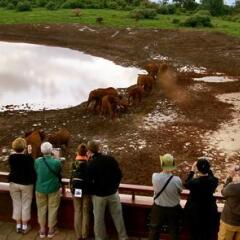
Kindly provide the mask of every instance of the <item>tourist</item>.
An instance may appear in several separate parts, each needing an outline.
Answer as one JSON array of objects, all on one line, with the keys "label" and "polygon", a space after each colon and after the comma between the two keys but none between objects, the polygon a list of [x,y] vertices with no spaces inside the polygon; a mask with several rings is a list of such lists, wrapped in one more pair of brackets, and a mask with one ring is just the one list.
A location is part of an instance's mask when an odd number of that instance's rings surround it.
[{"label": "tourist", "polygon": [[25,154],[27,144],[24,138],[16,138],[12,144],[12,148],[14,152],[10,155],[8,160],[10,169],[9,180],[10,184],[9,185],[10,194],[13,202],[13,213],[12,217],[16,222],[16,232],[25,234],[30,231],[31,227],[28,223],[31,217],[31,206],[33,194],[33,186],[35,181],[34,161],[30,154]]},{"label": "tourist", "polygon": [[117,231],[120,240],[124,240],[128,238],[126,232],[122,214],[122,209],[118,192],[118,189],[122,175],[121,171],[117,162],[113,157],[108,155],[104,155],[99,152],[99,144],[95,141],[89,141],[87,145],[88,149],[88,153],[90,158],[88,169],[89,178],[91,185],[93,207],[94,221],[94,232],[96,240],[105,240],[107,237],[106,229],[104,220],[105,212],[106,207],[108,207]]},{"label": "tourist", "polygon": [[180,194],[182,190],[182,184],[181,180],[178,176],[174,176],[172,172],[176,167],[174,157],[170,154],[166,154],[160,157],[160,161],[162,170],[160,173],[153,173],[152,178],[153,187],[154,193],[154,204],[151,210],[150,230],[149,235],[149,240],[160,240],[160,230],[163,225],[167,223],[172,240],[179,240],[179,222],[181,214],[180,198]]},{"label": "tourist", "polygon": [[36,199],[38,215],[38,221],[40,225],[40,233],[39,231],[40,238],[45,238],[47,232],[45,228],[46,224],[47,211],[48,213],[48,232],[47,237],[52,239],[57,232],[56,226],[57,222],[57,214],[60,202],[60,190],[59,192],[60,185],[60,181],[59,177],[60,177],[61,166],[60,161],[56,159],[52,156],[52,152],[53,148],[49,142],[41,143],[41,151],[44,156],[35,160],[35,170],[37,174],[36,191]]},{"label": "tourist", "polygon": [[88,239],[89,233],[89,228],[90,214],[91,200],[88,189],[87,166],[88,157],[87,156],[87,146],[84,144],[80,144],[77,149],[77,155],[75,160],[72,165],[71,177],[70,182],[71,190],[73,195],[74,211],[74,226],[77,237],[78,240]]},{"label": "tourist", "polygon": [[240,198],[240,190],[239,167],[235,168],[235,167],[230,171],[225,184],[222,190],[222,194],[225,199],[226,199],[222,214],[221,213],[220,227],[218,235],[218,240],[240,240],[240,204],[239,206]]},{"label": "tourist", "polygon": [[217,229],[217,225],[218,215],[216,201],[215,197],[213,195],[218,185],[218,179],[215,177],[210,169],[210,165],[209,161],[205,158],[199,158],[192,166],[191,170],[184,185],[190,191],[185,208],[186,218],[189,228],[191,237],[190,240],[210,240],[214,239]]}]

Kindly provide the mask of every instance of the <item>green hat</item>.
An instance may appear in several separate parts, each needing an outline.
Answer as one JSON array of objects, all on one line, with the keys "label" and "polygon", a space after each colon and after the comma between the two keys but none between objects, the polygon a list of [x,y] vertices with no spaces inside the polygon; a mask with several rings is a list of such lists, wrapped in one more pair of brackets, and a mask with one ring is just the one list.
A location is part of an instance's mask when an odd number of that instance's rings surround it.
[{"label": "green hat", "polygon": [[175,169],[176,168],[175,163],[175,161],[172,155],[168,153],[162,156],[160,154],[160,160],[161,168],[164,170],[168,170],[170,171]]}]

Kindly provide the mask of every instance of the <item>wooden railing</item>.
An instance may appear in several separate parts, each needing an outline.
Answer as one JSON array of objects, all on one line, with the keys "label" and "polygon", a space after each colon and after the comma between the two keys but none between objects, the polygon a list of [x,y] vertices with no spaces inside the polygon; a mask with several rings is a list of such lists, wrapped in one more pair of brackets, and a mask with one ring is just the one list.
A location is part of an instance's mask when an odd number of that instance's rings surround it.
[{"label": "wooden railing", "polygon": [[[153,190],[152,186],[148,186],[128,184],[120,184],[119,189],[120,197],[123,208],[123,212],[124,218],[129,236],[147,237],[148,232],[148,228],[146,225],[146,219],[150,209],[153,203]],[[70,180],[66,178],[62,178],[62,199],[59,211],[59,215],[65,218],[60,217],[58,222],[61,227],[69,228],[73,228],[73,212],[72,195],[69,188],[69,184]],[[0,213],[3,208],[4,210],[2,216],[0,215],[0,220],[11,220],[11,211],[12,207],[9,192],[9,185],[7,182],[8,172],[0,172]],[[223,204],[223,198],[221,194],[217,193],[213,195],[216,197],[218,204],[218,210],[220,214],[222,212]],[[183,190],[181,194],[181,205],[184,207],[187,198],[189,194],[189,190]],[[181,235],[181,240],[189,240],[189,235],[184,230]],[[33,209],[32,220],[35,223],[37,223],[36,210],[36,205]],[[163,235],[162,239],[169,239],[168,233],[167,235]],[[112,226],[111,222],[108,226]],[[115,229],[111,227],[107,229]]]}]

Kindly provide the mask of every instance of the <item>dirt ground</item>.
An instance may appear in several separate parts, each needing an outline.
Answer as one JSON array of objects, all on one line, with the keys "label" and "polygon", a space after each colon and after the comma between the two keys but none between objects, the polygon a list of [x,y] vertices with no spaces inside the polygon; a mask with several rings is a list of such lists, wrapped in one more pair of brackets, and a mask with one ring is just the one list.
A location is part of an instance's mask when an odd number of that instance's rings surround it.
[{"label": "dirt ground", "polygon": [[[144,97],[143,102],[135,106],[131,106],[127,112],[114,121],[102,118],[86,110],[84,103],[68,109],[46,111],[45,113],[29,111],[6,111],[0,113],[0,150],[1,154],[0,171],[8,169],[6,158],[9,152],[11,141],[17,136],[36,127],[42,128],[48,133],[65,126],[72,133],[72,141],[64,163],[64,175],[69,177],[69,167],[74,155],[77,144],[92,139],[102,140],[104,150],[109,149],[120,164],[124,175],[123,182],[135,184],[151,185],[151,176],[153,172],[159,171],[159,154],[172,153],[176,158],[179,166],[176,172],[184,179],[193,161],[198,157],[205,155],[211,160],[214,172],[222,181],[226,175],[226,167],[240,160],[240,149],[236,149],[230,153],[222,150],[215,145],[209,147],[210,143],[206,140],[206,136],[212,136],[224,124],[232,120],[234,109],[232,104],[218,100],[216,96],[223,93],[240,93],[240,39],[217,33],[211,33],[198,31],[143,29],[123,29],[95,28],[76,24],[68,25],[37,25],[0,25],[0,41],[24,42],[66,47],[82,51],[89,54],[111,60],[120,65],[142,67],[148,62],[154,61],[160,64],[164,62],[168,64],[177,77],[177,82],[174,90],[170,94],[161,87],[155,88],[150,95]],[[192,79],[197,77],[220,75],[234,77],[236,81],[216,83],[197,82]],[[232,139],[236,142],[240,139]]]}]

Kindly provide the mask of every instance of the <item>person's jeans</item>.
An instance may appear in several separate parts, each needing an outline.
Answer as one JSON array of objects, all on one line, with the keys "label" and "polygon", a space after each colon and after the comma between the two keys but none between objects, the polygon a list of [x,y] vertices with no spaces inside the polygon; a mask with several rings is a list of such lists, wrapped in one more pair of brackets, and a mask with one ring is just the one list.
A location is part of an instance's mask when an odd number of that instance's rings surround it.
[{"label": "person's jeans", "polygon": [[109,196],[104,197],[100,197],[93,195],[92,198],[93,205],[94,223],[94,228],[95,240],[106,240],[107,236],[104,218],[105,216],[105,210],[107,206],[112,217],[117,231],[118,233],[119,240],[125,240],[128,238],[127,236],[123,218],[122,213],[122,209],[119,196],[118,193],[116,193]]},{"label": "person's jeans", "polygon": [[74,226],[77,238],[87,238],[89,234],[90,215],[91,207],[91,199],[89,195],[84,195],[80,198],[76,197],[73,198],[74,208]]},{"label": "person's jeans", "polygon": [[164,207],[156,205],[153,205],[151,212],[151,216],[150,225],[149,240],[159,240],[160,238],[161,227],[165,224],[166,225],[167,224],[170,235],[172,240],[178,240],[179,238],[179,226],[180,210],[180,206],[170,207]]}]

